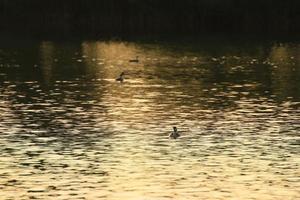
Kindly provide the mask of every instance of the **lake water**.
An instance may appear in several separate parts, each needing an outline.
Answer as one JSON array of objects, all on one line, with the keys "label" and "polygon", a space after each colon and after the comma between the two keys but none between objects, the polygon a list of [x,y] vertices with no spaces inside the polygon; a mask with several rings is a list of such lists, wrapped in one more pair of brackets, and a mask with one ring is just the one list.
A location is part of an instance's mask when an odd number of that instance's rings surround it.
[{"label": "lake water", "polygon": [[[232,199],[291,200],[300,199],[300,46],[299,42],[249,41],[230,42],[224,41],[173,42],[139,42],[105,41],[57,42],[49,41],[31,42],[3,41],[0,46],[0,199],[7,200],[43,199],[68,200],[72,199],[139,200],[223,200]],[[175,125],[181,133],[181,137],[175,140],[167,137]],[[123,70],[125,74],[125,80],[122,84],[114,81]],[[139,63],[129,63],[135,56],[139,56]]]}]

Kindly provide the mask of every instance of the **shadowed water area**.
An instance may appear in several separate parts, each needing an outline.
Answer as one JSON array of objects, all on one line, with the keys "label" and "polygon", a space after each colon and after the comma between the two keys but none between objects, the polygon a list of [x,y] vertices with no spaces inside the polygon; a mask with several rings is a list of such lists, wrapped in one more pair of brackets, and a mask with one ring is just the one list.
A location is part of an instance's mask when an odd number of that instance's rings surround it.
[{"label": "shadowed water area", "polygon": [[[6,41],[0,45],[0,200],[50,199],[166,200],[177,199],[202,200],[233,199],[294,200],[300,197],[300,155],[300,43],[258,42],[231,42],[227,41],[211,42],[133,42],[111,41],[89,41],[62,43],[49,41],[27,42]],[[173,126],[177,127],[182,136],[175,140],[167,138]],[[121,83],[114,81],[123,70],[125,74],[125,81]],[[139,63],[127,62],[139,55]]]}]

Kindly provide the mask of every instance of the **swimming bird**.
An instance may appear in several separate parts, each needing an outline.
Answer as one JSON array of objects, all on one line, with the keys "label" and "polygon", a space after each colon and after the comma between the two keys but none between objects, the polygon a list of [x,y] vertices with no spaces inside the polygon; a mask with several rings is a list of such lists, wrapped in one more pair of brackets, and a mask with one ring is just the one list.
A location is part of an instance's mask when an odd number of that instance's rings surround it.
[{"label": "swimming bird", "polygon": [[120,77],[116,78],[116,81],[123,82],[124,81],[124,77],[122,77],[126,74],[123,72],[118,76]]},{"label": "swimming bird", "polygon": [[173,132],[170,133],[169,137],[173,139],[178,139],[176,138],[180,137],[180,135],[177,130],[177,127],[173,127]]},{"label": "swimming bird", "polygon": [[137,62],[139,62],[139,58],[138,60],[139,56],[136,56],[136,59],[132,59],[128,61],[131,62],[139,63]]}]

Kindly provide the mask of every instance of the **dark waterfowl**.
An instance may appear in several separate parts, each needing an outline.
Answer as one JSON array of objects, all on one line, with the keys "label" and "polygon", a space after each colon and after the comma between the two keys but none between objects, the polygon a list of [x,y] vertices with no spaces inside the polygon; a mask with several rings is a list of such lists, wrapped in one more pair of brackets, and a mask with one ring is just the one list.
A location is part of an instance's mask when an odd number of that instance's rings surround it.
[{"label": "dark waterfowl", "polygon": [[138,60],[139,56],[136,56],[136,59],[132,59],[128,61],[131,62],[139,63],[137,62],[139,62],[139,58]]},{"label": "dark waterfowl", "polygon": [[179,137],[180,137],[180,135],[177,130],[177,127],[173,127],[173,132],[170,133],[169,138],[176,139]]},{"label": "dark waterfowl", "polygon": [[120,77],[116,78],[116,81],[123,82],[124,81],[124,77],[125,73],[123,72],[118,76]]}]

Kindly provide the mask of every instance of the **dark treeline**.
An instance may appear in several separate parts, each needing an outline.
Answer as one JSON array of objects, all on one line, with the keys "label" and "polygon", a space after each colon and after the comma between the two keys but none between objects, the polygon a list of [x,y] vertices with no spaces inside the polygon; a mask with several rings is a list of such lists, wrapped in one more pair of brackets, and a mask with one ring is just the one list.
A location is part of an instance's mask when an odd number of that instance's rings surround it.
[{"label": "dark treeline", "polygon": [[0,28],[2,32],[28,34],[36,36],[50,35],[65,36],[98,36],[107,35],[114,36],[127,35],[172,34],[197,34],[208,33],[265,34],[269,35],[286,34],[295,34],[300,33],[300,0],[0,0]]}]

